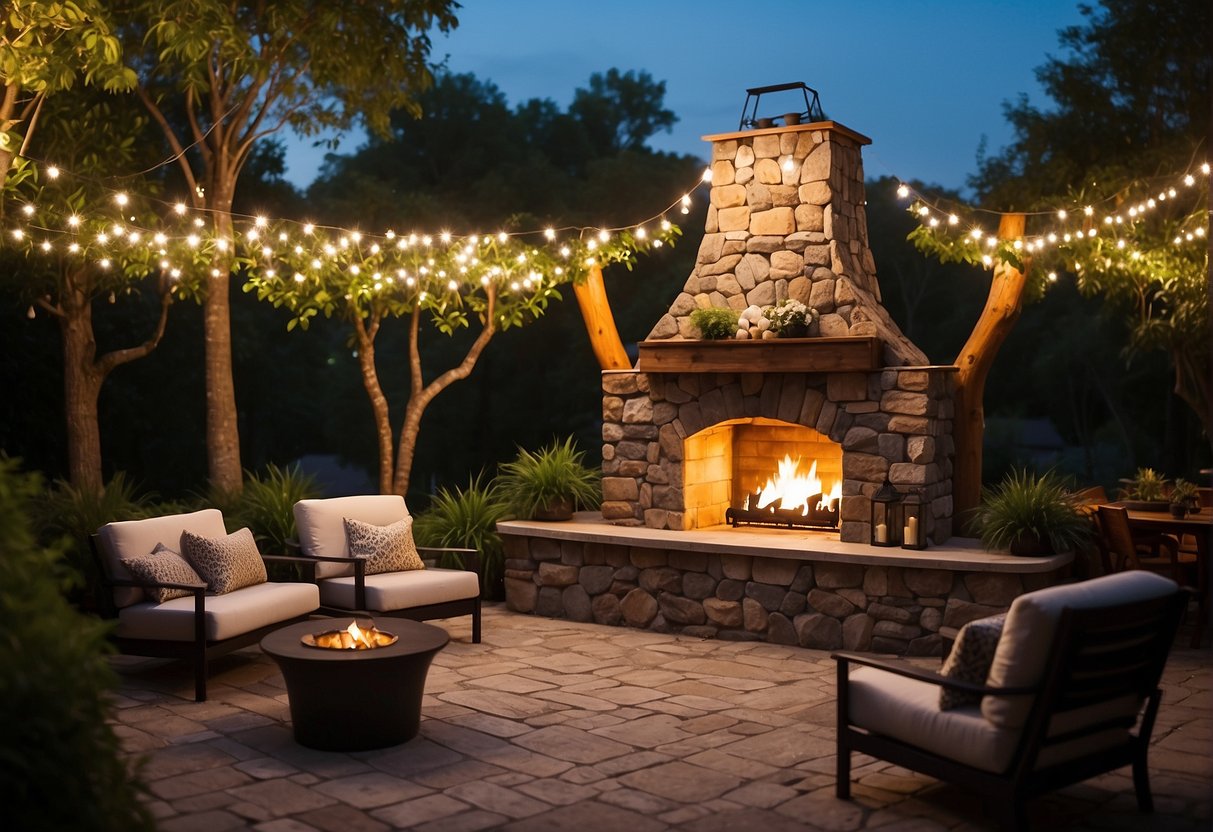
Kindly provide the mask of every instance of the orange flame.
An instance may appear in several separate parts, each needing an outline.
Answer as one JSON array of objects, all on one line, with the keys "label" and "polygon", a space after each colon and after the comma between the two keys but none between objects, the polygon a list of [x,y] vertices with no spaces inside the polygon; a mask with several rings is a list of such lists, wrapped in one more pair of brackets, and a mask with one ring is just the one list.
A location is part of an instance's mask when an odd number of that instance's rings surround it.
[{"label": "orange flame", "polygon": [[822,494],[818,505],[814,509],[829,505],[831,501],[841,497],[841,481],[835,481],[828,495],[816,473],[817,461],[813,460],[807,474],[800,474],[799,469],[802,459],[792,460],[788,454],[778,463],[778,470],[758,492],[758,502],[756,506],[750,506],[748,497],[744,509],[763,509],[781,500],[781,509],[800,509],[801,515],[807,515],[810,509],[809,501],[814,495]]}]

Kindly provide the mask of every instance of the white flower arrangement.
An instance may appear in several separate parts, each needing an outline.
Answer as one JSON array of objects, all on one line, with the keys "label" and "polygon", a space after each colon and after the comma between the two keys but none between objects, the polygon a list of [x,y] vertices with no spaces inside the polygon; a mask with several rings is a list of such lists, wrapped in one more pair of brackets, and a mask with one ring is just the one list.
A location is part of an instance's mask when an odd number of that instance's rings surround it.
[{"label": "white flower arrangement", "polygon": [[804,328],[820,318],[816,309],[792,298],[787,298],[773,306],[767,307],[764,311],[764,317],[770,321],[771,329],[778,333],[784,334],[789,330]]}]

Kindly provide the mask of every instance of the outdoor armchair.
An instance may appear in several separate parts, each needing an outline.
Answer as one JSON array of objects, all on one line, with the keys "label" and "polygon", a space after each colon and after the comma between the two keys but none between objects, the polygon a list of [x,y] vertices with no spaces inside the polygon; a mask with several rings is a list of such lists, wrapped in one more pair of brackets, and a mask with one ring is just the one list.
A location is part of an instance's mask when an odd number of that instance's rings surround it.
[{"label": "outdoor armchair", "polygon": [[[208,659],[258,643],[265,634],[287,623],[302,620],[319,607],[319,593],[315,584],[267,582],[264,563],[297,559],[260,555],[247,530],[228,536],[221,512],[213,508],[195,512],[105,524],[90,540],[104,586],[112,590],[103,597],[103,614],[118,620],[111,639],[122,654],[183,659],[193,662],[196,701],[206,701]],[[216,593],[182,555],[191,544],[187,538],[198,542],[196,548],[214,549],[206,558],[219,580],[236,587]]]},{"label": "outdoor armchair", "polygon": [[[419,621],[465,615],[472,615],[472,642],[481,642],[481,601],[478,551],[473,549],[418,547],[412,541],[411,518],[403,498],[397,495],[363,495],[298,501],[293,508],[301,554],[315,561],[314,572],[324,611],[332,616],[354,613],[401,617]],[[426,559],[433,560],[445,552],[462,562],[462,569],[441,568],[421,562]],[[389,548],[394,554],[385,564],[378,561]],[[394,556],[404,549],[405,565]]]},{"label": "outdoor armchair", "polygon": [[[857,751],[957,784],[986,798],[1005,828],[1023,829],[1027,826],[1026,803],[1030,798],[1130,764],[1140,811],[1153,810],[1147,767],[1148,747],[1161,696],[1159,680],[1188,595],[1169,579],[1137,570],[1028,593],[1015,599],[996,640],[988,672],[945,674],[956,665],[949,659],[943,673],[854,653],[837,653],[837,797],[850,797],[850,756]],[[941,690],[971,695],[972,703],[943,702]]]}]

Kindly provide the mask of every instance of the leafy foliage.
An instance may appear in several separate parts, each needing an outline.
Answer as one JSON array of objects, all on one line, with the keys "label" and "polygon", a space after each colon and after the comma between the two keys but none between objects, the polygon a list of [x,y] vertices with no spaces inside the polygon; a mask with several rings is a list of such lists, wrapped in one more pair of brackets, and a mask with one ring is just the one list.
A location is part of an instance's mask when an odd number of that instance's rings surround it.
[{"label": "leafy foliage", "polygon": [[[494,483],[482,484],[483,473],[469,479],[466,487],[450,489],[441,487],[427,510],[417,516],[414,525],[414,535],[419,545],[476,549],[480,555],[482,592],[488,598],[500,598],[504,573],[504,552],[501,539],[496,530],[497,521],[508,518],[508,508]],[[445,553],[439,562],[440,566],[464,566],[455,553]]]},{"label": "leafy foliage", "polygon": [[1149,467],[1144,467],[1137,470],[1134,477],[1128,484],[1125,495],[1130,499],[1142,501],[1163,501],[1166,496],[1166,478],[1160,473]]},{"label": "leafy foliage", "polygon": [[5,823],[12,828],[24,830],[152,830],[153,823],[131,779],[117,739],[107,719],[109,712],[106,695],[117,681],[106,661],[105,625],[72,609],[61,593],[63,574],[61,546],[41,547],[35,540],[28,517],[42,490],[36,477],[20,474],[16,460],[0,456],[0,537],[4,542],[4,555],[0,560],[0,668],[0,775],[6,787]]},{"label": "leafy foliage", "polygon": [[989,550],[1007,550],[1023,539],[1035,538],[1048,544],[1054,552],[1070,551],[1083,547],[1093,538],[1094,530],[1090,518],[1065,482],[1051,470],[1040,476],[1023,469],[1014,470],[995,486],[983,489],[982,504],[975,511],[976,526],[983,545]]},{"label": "leafy foliage", "polygon": [[270,463],[262,474],[247,471],[243,489],[239,494],[223,500],[225,521],[233,529],[249,527],[264,554],[282,554],[287,552],[286,541],[296,538],[296,532],[293,509],[296,502],[321,496],[320,488],[313,477],[302,473],[298,466],[282,467]]},{"label": "leafy foliage", "polygon": [[589,509],[597,508],[601,501],[600,471],[583,465],[584,453],[578,450],[571,436],[562,440],[555,440],[534,452],[519,447],[515,460],[501,464],[495,483],[502,497],[516,516],[529,519],[540,509],[562,499],[570,499],[574,505]]},{"label": "leafy foliage", "polygon": [[703,339],[716,340],[732,338],[736,334],[738,327],[738,313],[734,310],[726,308],[705,308],[692,311],[690,318],[691,323],[699,330]]}]

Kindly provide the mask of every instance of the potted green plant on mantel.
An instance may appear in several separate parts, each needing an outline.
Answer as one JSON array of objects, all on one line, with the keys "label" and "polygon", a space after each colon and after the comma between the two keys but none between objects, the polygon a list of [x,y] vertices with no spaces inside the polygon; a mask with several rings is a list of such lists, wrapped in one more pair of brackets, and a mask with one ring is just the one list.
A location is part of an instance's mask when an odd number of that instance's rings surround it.
[{"label": "potted green plant on mantel", "polygon": [[1169,509],[1172,515],[1178,519],[1182,519],[1188,512],[1197,510],[1197,486],[1181,478],[1175,480],[1169,495],[1170,504]]},{"label": "potted green plant on mantel", "polygon": [[701,308],[691,312],[690,321],[699,331],[703,339],[712,340],[721,340],[734,338],[738,330],[739,315],[735,310],[727,308]]},{"label": "potted green plant on mantel", "polygon": [[1123,496],[1123,503],[1126,508],[1143,511],[1166,511],[1168,506],[1168,499],[1166,493],[1166,479],[1159,473],[1150,468],[1139,468],[1132,479],[1127,481]]},{"label": "potted green plant on mantel", "polygon": [[1093,523],[1075,496],[1060,478],[1051,471],[1039,476],[1031,472],[1013,470],[1000,484],[983,490],[982,502],[975,514],[976,529],[986,549],[1009,551],[1012,555],[1029,556],[1044,555],[1078,550],[1090,542],[1094,533]]},{"label": "potted green plant on mantel", "polygon": [[495,483],[503,500],[509,505],[512,513],[518,518],[552,521],[570,519],[577,508],[597,509],[601,502],[601,481],[599,471],[585,466],[582,462],[584,454],[577,448],[571,436],[561,441],[556,440],[534,452],[519,448],[516,459],[501,465]]}]

